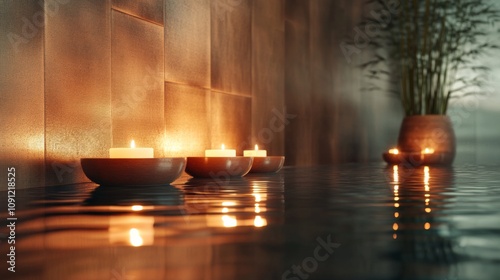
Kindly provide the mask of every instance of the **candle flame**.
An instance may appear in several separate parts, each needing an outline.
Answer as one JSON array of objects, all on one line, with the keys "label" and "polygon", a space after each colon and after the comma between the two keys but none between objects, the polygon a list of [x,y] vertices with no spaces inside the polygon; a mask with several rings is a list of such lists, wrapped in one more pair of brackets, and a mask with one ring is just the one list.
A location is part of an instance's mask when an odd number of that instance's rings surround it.
[{"label": "candle flame", "polygon": [[142,211],[144,209],[142,205],[133,205],[131,208],[132,211]]},{"label": "candle flame", "polygon": [[131,140],[130,148],[131,147],[132,148],[136,148],[136,145],[134,140]]},{"label": "candle flame", "polygon": [[389,152],[389,153],[394,154],[399,154],[399,150],[396,148],[392,148],[394,149],[390,149]]},{"label": "candle flame", "polygon": [[223,143],[221,146],[221,150],[225,150],[225,145]]},{"label": "candle flame", "polygon": [[434,153],[434,149],[430,148],[426,148],[421,152],[424,154],[432,154]]},{"label": "candle flame", "polygon": [[255,150],[258,150],[258,146],[259,145],[255,144]]}]

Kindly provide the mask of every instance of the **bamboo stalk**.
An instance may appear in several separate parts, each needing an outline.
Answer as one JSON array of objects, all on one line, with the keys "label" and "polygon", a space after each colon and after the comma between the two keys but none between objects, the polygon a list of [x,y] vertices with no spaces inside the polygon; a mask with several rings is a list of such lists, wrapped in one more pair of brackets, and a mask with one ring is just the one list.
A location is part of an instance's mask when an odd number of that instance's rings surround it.
[{"label": "bamboo stalk", "polygon": [[[387,26],[386,33],[379,35],[374,39],[380,44],[374,45],[380,50],[389,51],[387,58],[383,57],[377,57],[377,62],[386,63],[397,62],[397,64],[386,64],[391,69],[399,69],[398,79],[400,98],[406,115],[433,114],[446,114],[449,102],[454,96],[460,95],[461,84],[467,85],[480,86],[473,78],[459,76],[461,69],[468,69],[469,63],[479,55],[484,54],[486,49],[494,49],[497,45],[474,41],[486,35],[482,28],[486,27],[490,20],[494,22],[500,20],[500,10],[491,5],[488,0],[402,0],[399,12]],[[380,7],[379,12],[385,9],[383,0],[369,0],[373,3],[378,3]],[[373,74],[374,78],[381,75],[386,75],[389,71],[375,70]],[[379,63],[370,63],[368,67],[379,67]],[[475,48],[469,50],[464,49],[469,45]]]}]

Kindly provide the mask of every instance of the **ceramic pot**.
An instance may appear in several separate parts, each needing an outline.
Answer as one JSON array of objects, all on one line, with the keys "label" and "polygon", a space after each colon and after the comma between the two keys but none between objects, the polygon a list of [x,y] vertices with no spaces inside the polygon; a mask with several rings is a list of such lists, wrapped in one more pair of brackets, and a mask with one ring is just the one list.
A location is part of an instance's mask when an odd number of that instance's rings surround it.
[{"label": "ceramic pot", "polygon": [[456,140],[452,124],[450,118],[445,115],[419,115],[417,116],[409,116],[404,118],[401,125],[398,141],[398,149],[404,153],[419,153],[427,148],[433,149],[435,154],[440,155],[442,165],[443,164],[450,164],[453,162],[456,152]]}]

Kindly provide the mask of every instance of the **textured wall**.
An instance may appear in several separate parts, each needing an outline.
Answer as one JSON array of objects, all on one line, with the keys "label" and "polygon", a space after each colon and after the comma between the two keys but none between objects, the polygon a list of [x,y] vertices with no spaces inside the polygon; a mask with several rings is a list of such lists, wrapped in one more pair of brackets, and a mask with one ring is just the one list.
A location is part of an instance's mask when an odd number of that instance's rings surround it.
[{"label": "textured wall", "polygon": [[[109,148],[127,146],[133,138],[139,146],[155,147],[155,157],[203,155],[204,149],[219,147],[222,143],[239,151],[257,144],[267,149],[271,155],[287,155],[287,165],[301,165],[380,161],[380,152],[395,143],[402,114],[397,100],[361,91],[366,82],[357,64],[372,54],[364,50],[348,61],[339,47],[342,41],[355,35],[354,26],[362,10],[362,0],[191,0],[78,0],[0,0],[0,120],[2,124],[0,148],[0,167],[16,166],[18,173],[18,187],[67,184],[86,181],[79,165],[81,157],[106,157]],[[496,163],[499,149],[494,149],[499,137],[495,120],[499,118],[498,99],[488,97],[478,106],[467,105],[468,111],[460,113],[461,122],[457,127],[459,149],[458,162]],[[5,182],[6,172],[1,171],[0,181]]]},{"label": "textured wall", "polygon": [[[66,4],[60,4],[52,14],[46,13],[45,29],[45,48],[44,52],[45,64],[44,70],[45,84],[45,141],[46,185],[54,185],[85,181],[87,179],[79,167],[79,159],[85,157],[104,157],[111,143],[110,101],[110,7],[106,1],[94,0],[76,1]],[[47,1],[45,7],[47,12],[50,8],[49,3],[59,3],[52,1]]]},{"label": "textured wall", "polygon": [[[7,188],[6,183],[7,167],[14,166],[17,170],[17,180],[20,185],[44,185],[44,74],[44,50],[43,46],[44,32],[43,28],[44,18],[43,13],[38,13],[41,8],[36,2],[31,0],[11,1],[0,0],[0,120],[1,124],[0,139],[0,190]],[[35,14],[37,15],[35,24],[33,20]]]},{"label": "textured wall", "polygon": [[355,35],[354,28],[361,15],[363,1],[291,0],[286,2],[286,52],[285,67],[286,81],[285,86],[287,111],[296,115],[287,127],[285,142],[287,157],[287,164],[299,165],[326,164],[345,162],[355,162],[380,161],[380,153],[395,140],[401,115],[399,110],[388,110],[388,106],[399,106],[394,101],[383,95],[375,97],[370,93],[362,92],[365,83],[362,72],[358,65],[370,54],[367,50],[363,50],[348,61],[339,47],[343,41]]}]

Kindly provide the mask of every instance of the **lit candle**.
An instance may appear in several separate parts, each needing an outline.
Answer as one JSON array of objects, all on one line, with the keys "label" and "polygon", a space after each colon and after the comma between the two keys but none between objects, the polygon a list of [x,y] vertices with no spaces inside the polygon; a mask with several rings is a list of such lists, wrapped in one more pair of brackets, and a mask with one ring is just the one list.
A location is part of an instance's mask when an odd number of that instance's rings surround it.
[{"label": "lit candle", "polygon": [[154,149],[152,148],[137,148],[136,149],[134,140],[132,140],[131,143],[131,147],[129,148],[113,148],[109,149],[109,154],[110,158],[153,158],[154,156]]},{"label": "lit candle", "polygon": [[391,154],[399,154],[399,150],[396,148],[392,148],[394,149],[390,149],[389,152]]},{"label": "lit candle", "polygon": [[220,151],[219,149],[209,150],[205,150],[205,157],[235,157],[236,155],[236,150],[232,149],[225,149],[225,145],[223,144],[222,143]]},{"label": "lit candle", "polygon": [[434,153],[434,149],[430,148],[425,148],[422,152],[422,154],[432,154]]},{"label": "lit candle", "polygon": [[258,146],[256,143],[255,148],[255,150],[244,150],[244,156],[247,157],[266,157],[267,155],[267,151],[265,150],[260,150],[259,151]]}]

